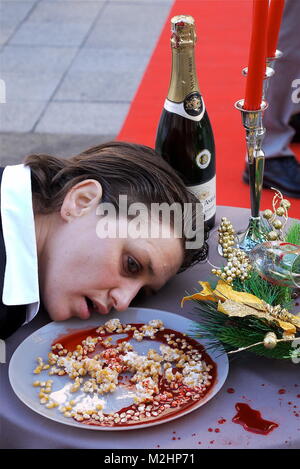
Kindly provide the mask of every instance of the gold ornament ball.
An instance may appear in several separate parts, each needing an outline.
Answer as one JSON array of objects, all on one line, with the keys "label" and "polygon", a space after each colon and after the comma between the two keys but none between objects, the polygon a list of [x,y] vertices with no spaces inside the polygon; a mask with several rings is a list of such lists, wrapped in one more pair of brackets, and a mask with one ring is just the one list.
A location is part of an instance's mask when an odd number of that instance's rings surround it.
[{"label": "gold ornament ball", "polygon": [[272,349],[276,347],[277,343],[277,337],[275,333],[274,332],[270,332],[266,334],[263,341],[264,343],[264,347],[268,349]]},{"label": "gold ornament ball", "polygon": [[270,219],[273,215],[273,213],[270,209],[266,209],[263,213],[263,217],[266,219]]},{"label": "gold ornament ball", "polygon": [[280,206],[285,207],[283,208],[289,209],[291,205],[291,204],[287,199],[283,199],[280,204]]},{"label": "gold ornament ball", "polygon": [[284,207],[280,206],[282,207],[278,207],[276,211],[276,214],[279,216],[283,216],[285,214],[285,210]]},{"label": "gold ornament ball", "polygon": [[267,237],[270,241],[274,241],[277,240],[278,235],[277,232],[273,231],[270,231],[267,236]]},{"label": "gold ornament ball", "polygon": [[280,220],[276,219],[272,224],[275,229],[281,229],[282,227],[282,222]]}]

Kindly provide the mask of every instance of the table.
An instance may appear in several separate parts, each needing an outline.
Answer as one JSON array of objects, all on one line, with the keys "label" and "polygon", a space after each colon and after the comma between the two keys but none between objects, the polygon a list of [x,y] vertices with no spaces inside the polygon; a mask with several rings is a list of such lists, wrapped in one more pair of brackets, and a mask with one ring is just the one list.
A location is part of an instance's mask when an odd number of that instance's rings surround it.
[{"label": "table", "polygon": [[[13,393],[8,378],[8,362],[15,349],[28,335],[49,322],[49,318],[44,314],[39,314],[32,322],[21,328],[6,341],[7,364],[1,364],[1,448],[19,448],[50,449],[62,448],[93,449],[101,448],[110,449],[127,449],[134,448],[153,449],[250,448],[300,448],[300,365],[261,358],[248,354],[237,355],[231,360],[228,378],[220,392],[204,406],[181,418],[161,425],[137,430],[111,432],[86,430],[57,423],[37,414],[23,404]],[[160,309],[182,315],[194,320],[193,303],[189,301],[182,310],[179,302],[186,291],[193,292],[198,280],[209,280],[215,277],[210,273],[211,267],[206,263],[202,263],[175,277],[157,294],[145,300],[137,306]],[[241,426],[231,421],[236,413],[235,406],[238,402],[248,403],[251,407],[260,411],[263,418],[278,423],[279,427],[266,436],[248,432]],[[217,212],[217,227],[222,216],[229,218],[235,227],[239,229],[246,227],[250,212],[246,209],[219,206]],[[210,251],[210,262],[223,265],[215,246]],[[234,389],[235,393],[229,393],[230,388]]]}]

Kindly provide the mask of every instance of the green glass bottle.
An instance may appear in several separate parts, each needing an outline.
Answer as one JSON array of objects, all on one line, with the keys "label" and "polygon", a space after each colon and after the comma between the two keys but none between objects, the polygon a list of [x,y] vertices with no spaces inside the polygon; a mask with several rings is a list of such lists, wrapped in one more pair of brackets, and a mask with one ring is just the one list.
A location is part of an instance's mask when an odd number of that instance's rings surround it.
[{"label": "green glass bottle", "polygon": [[203,205],[206,230],[210,230],[215,224],[216,202],[216,174],[214,137],[205,104],[199,90],[195,64],[194,50],[196,39],[194,17],[181,15],[171,18],[172,34],[171,38],[172,60],[172,69],[168,95],[161,115],[156,138],[156,150],[177,172],[191,191],[195,193]]}]

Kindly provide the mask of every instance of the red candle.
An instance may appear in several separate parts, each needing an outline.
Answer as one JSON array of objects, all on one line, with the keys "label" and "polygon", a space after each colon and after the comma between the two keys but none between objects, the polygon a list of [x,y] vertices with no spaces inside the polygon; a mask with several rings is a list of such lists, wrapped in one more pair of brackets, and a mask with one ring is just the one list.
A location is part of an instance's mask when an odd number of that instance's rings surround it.
[{"label": "red candle", "polygon": [[267,27],[269,0],[253,0],[253,18],[252,29],[248,67],[245,98],[244,105],[244,109],[251,110],[257,110],[261,108],[262,95],[263,89],[263,83],[266,67],[266,56],[267,34]]},{"label": "red candle", "polygon": [[275,57],[281,21],[285,2],[282,0],[271,0],[269,11],[267,27],[267,58],[271,58]]}]

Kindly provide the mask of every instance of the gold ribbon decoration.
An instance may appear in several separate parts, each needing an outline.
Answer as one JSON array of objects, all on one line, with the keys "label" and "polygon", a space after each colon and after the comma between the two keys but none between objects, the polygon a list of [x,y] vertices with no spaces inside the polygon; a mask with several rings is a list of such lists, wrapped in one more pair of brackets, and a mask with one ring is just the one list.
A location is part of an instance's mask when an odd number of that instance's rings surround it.
[{"label": "gold ribbon decoration", "polygon": [[203,290],[190,296],[186,296],[182,299],[181,306],[183,306],[184,302],[189,300],[212,301],[218,303],[218,311],[231,317],[242,317],[253,316],[277,325],[282,329],[285,336],[293,336],[300,328],[300,318],[290,313],[278,305],[274,307],[268,304],[254,295],[246,292],[235,291],[232,287],[221,279],[214,290],[208,282],[199,282]]}]

